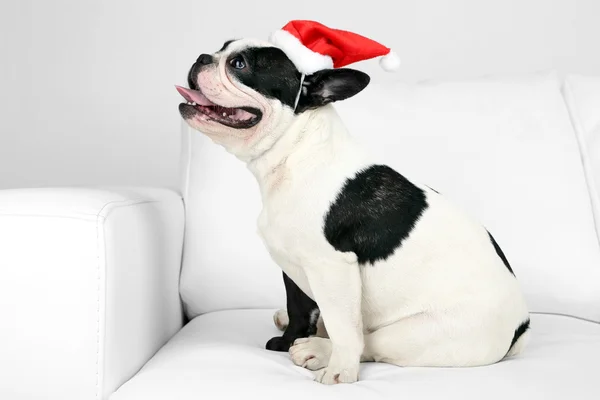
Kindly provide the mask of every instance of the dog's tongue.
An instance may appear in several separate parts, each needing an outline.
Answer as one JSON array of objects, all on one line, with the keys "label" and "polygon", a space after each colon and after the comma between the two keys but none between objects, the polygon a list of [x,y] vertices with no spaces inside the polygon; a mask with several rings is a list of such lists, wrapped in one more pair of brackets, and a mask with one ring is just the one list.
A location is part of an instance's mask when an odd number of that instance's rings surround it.
[{"label": "dog's tongue", "polygon": [[199,91],[190,89],[175,85],[177,90],[186,100],[190,102],[194,102],[199,105],[206,106],[211,106],[215,104],[211,102]]}]

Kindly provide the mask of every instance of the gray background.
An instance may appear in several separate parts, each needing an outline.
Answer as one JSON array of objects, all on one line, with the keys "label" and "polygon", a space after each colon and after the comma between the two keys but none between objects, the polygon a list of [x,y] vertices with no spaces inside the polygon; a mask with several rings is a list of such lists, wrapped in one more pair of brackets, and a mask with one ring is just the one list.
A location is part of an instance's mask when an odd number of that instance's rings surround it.
[{"label": "gray background", "polygon": [[144,185],[176,187],[178,183],[179,139],[178,95],[172,85],[184,83],[187,69],[200,53],[216,51],[226,39],[247,36],[264,38],[291,19],[315,19],[333,27],[354,31],[377,40],[394,49],[403,60],[402,72],[390,74],[380,71],[375,60],[354,65],[380,81],[460,78],[495,73],[519,73],[550,69],[566,72],[600,75],[600,0],[524,0],[300,1],[237,1],[175,0],[167,1],[117,0],[92,1],[88,0],[17,0],[1,2],[0,14],[0,188],[78,185]]}]

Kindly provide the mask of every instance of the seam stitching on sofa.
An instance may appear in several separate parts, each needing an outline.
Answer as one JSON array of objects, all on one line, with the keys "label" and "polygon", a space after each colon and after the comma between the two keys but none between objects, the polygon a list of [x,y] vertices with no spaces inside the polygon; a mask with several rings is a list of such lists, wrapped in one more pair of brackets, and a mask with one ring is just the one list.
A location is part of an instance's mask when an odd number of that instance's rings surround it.
[{"label": "seam stitching on sofa", "polygon": [[600,322],[582,317],[575,316],[567,314],[550,312],[530,312],[530,314],[543,315],[545,315],[558,316],[571,318],[579,320],[586,322],[589,322],[600,326]]},{"label": "seam stitching on sofa", "polygon": [[101,208],[96,217],[97,248],[97,269],[96,273],[97,277],[97,316],[96,345],[97,349],[96,354],[96,399],[99,400],[101,395],[100,380],[100,371],[99,373],[100,365],[100,306],[100,293],[101,289],[100,276],[101,263],[100,254],[100,213],[106,205]]},{"label": "seam stitching on sofa", "polygon": [[[544,315],[557,316],[562,317],[571,318],[595,324],[600,326],[600,321],[599,321],[562,313],[530,311],[530,314],[539,315]],[[226,312],[247,311],[270,311],[277,310],[274,308],[226,308],[224,309],[214,310],[203,313],[201,315],[202,316],[218,313]],[[192,319],[199,317],[200,315],[198,315]]]},{"label": "seam stitching on sofa", "polygon": [[585,141],[584,132],[577,110],[573,109],[572,105],[575,106],[577,102],[569,81],[567,76],[564,85],[564,102],[574,129],[576,140],[578,145],[581,165],[582,165],[588,191],[588,195],[592,211],[594,225],[596,233],[596,238],[600,247],[600,219],[600,199],[598,199],[598,191],[595,185],[589,162],[590,157],[587,152],[587,147]]},{"label": "seam stitching on sofa", "polygon": [[[165,200],[116,200],[104,204],[96,215],[97,241],[97,251],[98,255],[97,270],[97,278],[98,282],[97,287],[97,344],[96,367],[96,399],[100,400],[102,395],[102,389],[103,383],[100,382],[100,353],[102,349],[100,344],[101,336],[100,328],[101,322],[101,314],[100,310],[101,302],[101,282],[100,239],[100,233],[101,229],[104,238],[104,228],[106,220],[111,212],[118,208],[130,207],[153,203],[165,202]],[[105,242],[102,250],[104,253],[104,268],[106,272],[106,246]],[[102,354],[103,369],[102,374],[102,380],[103,378],[105,360],[104,354]],[[106,273],[105,275],[104,289],[106,292]],[[106,318],[104,318],[104,324],[106,324]],[[106,309],[103,311],[106,313]]]},{"label": "seam stitching on sofa", "polygon": [[183,220],[184,224],[183,229],[183,238],[181,250],[181,259],[179,271],[178,287],[184,320],[189,320],[186,303],[183,298],[180,290],[185,258],[186,244],[186,234],[188,225],[187,222],[187,210],[186,203],[188,199],[190,182],[192,150],[192,139],[193,137],[190,133],[189,125],[188,127],[186,122],[182,123],[184,131],[185,141],[187,145],[187,155],[185,171],[185,181],[182,196],[184,218]]},{"label": "seam stitching on sofa", "polygon": [[192,136],[189,132],[189,128],[186,128],[187,125],[184,126],[187,146],[187,158],[186,162],[185,181],[185,185],[183,193],[184,202],[188,197],[189,189],[190,173],[191,169],[192,147]]},{"label": "seam stitching on sofa", "polygon": [[126,207],[135,206],[152,203],[157,203],[164,202],[164,200],[118,200],[116,201],[112,201],[105,204],[100,210],[97,215],[98,218],[102,218],[104,221],[108,217],[110,213],[116,209]]},{"label": "seam stitching on sofa", "polygon": [[[185,176],[183,181],[182,196],[184,224],[183,228],[184,232],[181,251],[181,258],[179,275],[178,286],[181,288],[181,282],[185,258],[185,247],[187,227],[187,209],[186,204],[188,199],[190,182],[192,150],[192,136],[186,122],[182,122],[182,128],[183,130],[182,135],[187,147],[185,165],[184,170]],[[183,318],[186,320],[190,320],[187,310],[187,306],[181,294],[181,290],[180,291],[180,298],[183,314]]]},{"label": "seam stitching on sofa", "polygon": [[0,217],[35,217],[54,218],[58,218],[73,219],[87,221],[95,221],[98,216],[95,214],[81,214],[78,216],[61,215],[41,214],[10,214],[0,213]]},{"label": "seam stitching on sofa", "polygon": [[[98,213],[94,214],[79,214],[79,216],[60,215],[44,214],[26,214],[0,213],[0,216],[17,217],[36,217],[59,218],[74,219],[88,221],[94,221],[99,218],[106,219],[111,211],[117,208],[123,207],[134,206],[150,203],[158,203],[166,201],[164,200],[115,200],[107,203],[103,205]],[[108,212],[104,213],[104,210],[110,206],[118,203],[125,203],[125,204],[114,206]]]}]

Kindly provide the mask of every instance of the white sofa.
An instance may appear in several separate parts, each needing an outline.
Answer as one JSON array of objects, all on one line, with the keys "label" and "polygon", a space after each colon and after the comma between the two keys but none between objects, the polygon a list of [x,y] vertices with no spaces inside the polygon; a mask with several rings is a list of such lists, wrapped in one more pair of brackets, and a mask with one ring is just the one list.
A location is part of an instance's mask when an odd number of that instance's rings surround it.
[{"label": "white sofa", "polygon": [[554,72],[522,76],[489,77],[459,82],[430,82],[414,85],[373,83],[362,94],[337,106],[353,133],[392,166],[409,177],[427,183],[476,215],[496,237],[509,259],[530,305],[532,339],[523,355],[490,366],[464,369],[403,368],[375,363],[362,364],[359,383],[327,387],[312,381],[311,372],[293,365],[287,354],[263,350],[268,339],[278,334],[272,320],[273,310],[286,306],[280,270],[272,262],[255,232],[260,203],[257,185],[243,164],[196,132],[183,129],[182,194],[160,189],[97,188],[0,190],[0,399],[120,400],[261,398],[266,399],[596,399],[600,397],[597,381],[600,354],[600,78],[569,76],[563,81]]}]

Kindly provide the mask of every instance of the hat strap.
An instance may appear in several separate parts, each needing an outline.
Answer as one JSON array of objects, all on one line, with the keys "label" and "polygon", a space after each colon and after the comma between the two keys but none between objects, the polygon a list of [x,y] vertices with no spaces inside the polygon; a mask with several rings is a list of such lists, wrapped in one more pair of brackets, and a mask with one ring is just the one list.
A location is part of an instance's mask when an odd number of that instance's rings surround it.
[{"label": "hat strap", "polygon": [[294,111],[295,111],[299,102],[300,97],[302,93],[303,85],[306,74],[302,73],[300,81],[300,85],[299,90],[296,97],[294,105]]}]

